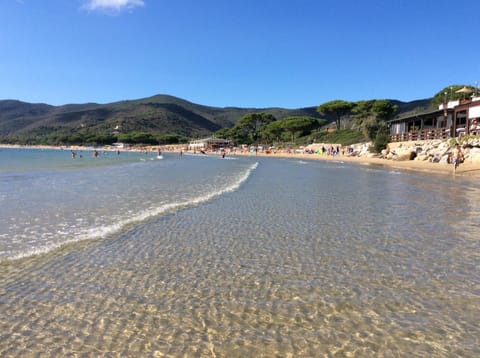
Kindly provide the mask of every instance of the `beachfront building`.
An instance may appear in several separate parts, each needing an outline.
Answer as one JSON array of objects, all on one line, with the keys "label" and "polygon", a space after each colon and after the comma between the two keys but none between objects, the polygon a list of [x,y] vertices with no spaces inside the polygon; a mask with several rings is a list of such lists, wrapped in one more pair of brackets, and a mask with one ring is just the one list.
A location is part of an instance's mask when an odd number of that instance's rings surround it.
[{"label": "beachfront building", "polygon": [[127,149],[131,146],[127,145],[129,144],[118,142],[114,143],[110,146],[116,149]]},{"label": "beachfront building", "polygon": [[441,104],[435,109],[420,111],[393,119],[389,122],[391,142],[424,140],[437,139],[445,139],[470,135],[480,134],[480,96],[476,94],[469,99],[449,101]]},{"label": "beachfront building", "polygon": [[232,145],[231,141],[224,139],[217,138],[213,137],[208,137],[210,138],[207,138],[191,141],[188,146],[188,150],[219,150],[217,149],[228,147]]}]

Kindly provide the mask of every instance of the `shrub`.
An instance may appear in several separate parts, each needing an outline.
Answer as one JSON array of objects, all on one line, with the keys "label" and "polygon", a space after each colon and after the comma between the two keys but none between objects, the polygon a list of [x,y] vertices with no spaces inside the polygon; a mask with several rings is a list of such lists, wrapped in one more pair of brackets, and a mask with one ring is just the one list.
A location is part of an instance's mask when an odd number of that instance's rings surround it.
[{"label": "shrub", "polygon": [[380,153],[383,149],[385,149],[387,145],[390,141],[390,135],[389,128],[385,126],[380,128],[377,133],[375,139],[373,143],[373,149],[376,153]]}]

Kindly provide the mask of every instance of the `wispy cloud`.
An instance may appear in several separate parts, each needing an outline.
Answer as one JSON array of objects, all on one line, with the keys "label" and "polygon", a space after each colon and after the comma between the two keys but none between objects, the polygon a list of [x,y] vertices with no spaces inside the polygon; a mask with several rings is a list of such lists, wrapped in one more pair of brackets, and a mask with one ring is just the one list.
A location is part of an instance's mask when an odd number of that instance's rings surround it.
[{"label": "wispy cloud", "polygon": [[144,0],[88,0],[84,2],[83,8],[90,11],[102,11],[112,13],[118,13],[123,10],[132,9],[136,7],[140,7],[144,6]]}]

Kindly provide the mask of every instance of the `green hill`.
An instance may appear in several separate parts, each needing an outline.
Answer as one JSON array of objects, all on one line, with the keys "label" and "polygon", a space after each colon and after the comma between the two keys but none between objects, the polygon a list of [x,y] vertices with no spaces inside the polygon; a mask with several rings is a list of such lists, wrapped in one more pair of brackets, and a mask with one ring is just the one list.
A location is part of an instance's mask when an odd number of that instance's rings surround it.
[{"label": "green hill", "polygon": [[432,98],[428,98],[430,99],[425,99],[408,102],[403,102],[395,100],[388,100],[393,104],[398,106],[398,111],[397,116],[404,116],[417,113],[415,112],[422,112],[432,110],[433,108]]},{"label": "green hill", "polygon": [[0,142],[38,144],[56,142],[69,138],[109,136],[128,133],[149,133],[153,135],[171,135],[188,138],[206,136],[222,128],[233,126],[238,119],[249,113],[260,111],[270,113],[279,119],[294,115],[302,115],[319,116],[314,107],[294,110],[275,108],[258,109],[254,108],[237,108],[233,107],[223,108],[212,107],[195,104],[182,99],[166,95],[157,95],[152,97],[135,100],[130,100],[104,104],[89,103],[83,104],[72,104],[60,106],[53,106],[45,104],[35,104],[12,100],[0,100]]},{"label": "green hill", "polygon": [[[40,144],[51,144],[65,142],[84,141],[86,137],[96,141],[103,136],[106,142],[111,141],[113,136],[132,133],[147,133],[157,136],[175,136],[179,138],[193,138],[207,136],[220,129],[232,127],[237,121],[248,113],[265,112],[274,115],[278,120],[291,116],[308,116],[320,118],[315,106],[297,109],[271,108],[242,108],[230,107],[222,108],[199,105],[176,97],[165,95],[158,95],[136,100],[129,100],[105,104],[90,103],[55,106],[44,104],[35,104],[12,100],[0,100],[0,142],[5,143]],[[399,107],[401,113],[426,104],[429,100],[422,100],[412,104],[394,101]]]}]

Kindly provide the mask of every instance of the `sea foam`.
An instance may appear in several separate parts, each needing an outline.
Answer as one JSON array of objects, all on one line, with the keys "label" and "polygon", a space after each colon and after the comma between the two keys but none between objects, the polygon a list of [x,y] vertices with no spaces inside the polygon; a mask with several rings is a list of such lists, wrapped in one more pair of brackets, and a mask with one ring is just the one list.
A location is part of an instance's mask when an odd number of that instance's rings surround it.
[{"label": "sea foam", "polygon": [[48,243],[40,246],[15,253],[7,251],[7,257],[0,257],[0,262],[5,261],[13,261],[33,256],[45,254],[64,246],[70,244],[81,241],[102,239],[119,233],[126,228],[165,214],[186,208],[196,206],[209,201],[224,194],[238,190],[243,183],[248,179],[251,174],[258,166],[258,162],[255,162],[242,173],[229,185],[223,188],[211,191],[189,199],[176,201],[169,203],[165,203],[155,207],[140,211],[134,215],[120,220],[115,223],[98,226],[80,230],[80,232],[66,233],[73,237],[69,239],[65,239],[60,242]]}]

